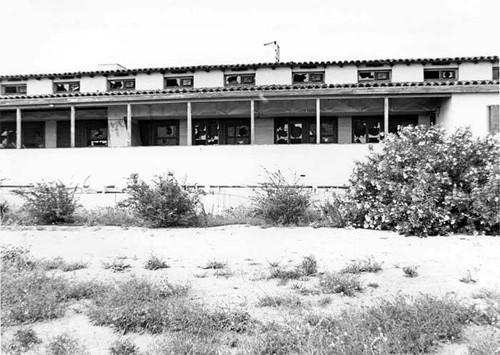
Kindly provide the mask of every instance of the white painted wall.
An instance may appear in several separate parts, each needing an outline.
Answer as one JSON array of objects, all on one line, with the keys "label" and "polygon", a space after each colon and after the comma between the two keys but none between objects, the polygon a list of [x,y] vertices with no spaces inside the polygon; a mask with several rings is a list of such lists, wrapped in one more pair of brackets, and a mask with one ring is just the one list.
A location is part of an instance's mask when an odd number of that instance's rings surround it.
[{"label": "white painted wall", "polygon": [[330,84],[341,84],[358,83],[358,77],[357,73],[358,69],[355,65],[349,65],[341,67],[336,65],[327,66],[325,70],[325,83]]},{"label": "white painted wall", "polygon": [[459,71],[458,76],[459,80],[492,80],[492,64],[488,62],[482,62],[477,64],[470,62],[466,62],[459,65]]},{"label": "white painted wall", "polygon": [[127,116],[127,109],[125,105],[121,106],[108,106],[108,147],[127,147],[127,129],[126,124],[124,118],[128,117]]},{"label": "white painted wall", "polygon": [[292,84],[292,72],[291,68],[278,67],[274,69],[270,68],[261,68],[257,69],[255,81],[256,81],[256,85],[274,85],[272,84],[281,85],[288,85]]},{"label": "white painted wall", "polygon": [[102,92],[107,91],[107,81],[106,77],[100,76],[97,76],[93,77],[82,77],[80,80],[80,91],[83,92]]},{"label": "white painted wall", "polygon": [[454,130],[459,127],[465,127],[469,126],[474,134],[479,135],[484,135],[488,133],[488,111],[487,106],[492,105],[499,104],[499,97],[498,93],[469,93],[467,94],[454,94],[448,99],[443,101],[438,117],[436,119],[436,123],[441,125],[448,130]]},{"label": "white painted wall", "polygon": [[194,88],[215,87],[224,87],[224,73],[220,70],[213,70],[208,72],[206,71],[198,71],[194,73]]},{"label": "white painted wall", "polygon": [[400,64],[395,64],[392,68],[392,82],[420,82],[424,80],[423,69],[423,65],[419,63],[413,63],[409,65],[402,63]]},{"label": "white painted wall", "polygon": [[30,95],[48,94],[52,94],[53,92],[53,84],[52,80],[44,78],[39,80],[35,79],[28,79],[27,84],[27,94]]},{"label": "white painted wall", "polygon": [[149,74],[143,73],[138,73],[135,78],[136,78],[136,90],[145,90],[164,89],[164,78],[163,74],[159,73],[153,73]]}]

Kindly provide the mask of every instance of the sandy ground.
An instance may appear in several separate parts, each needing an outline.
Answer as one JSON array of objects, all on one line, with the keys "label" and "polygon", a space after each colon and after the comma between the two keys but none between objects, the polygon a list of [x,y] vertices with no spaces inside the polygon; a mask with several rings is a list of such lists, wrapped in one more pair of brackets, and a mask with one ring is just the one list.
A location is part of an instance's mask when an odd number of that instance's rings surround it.
[{"label": "sandy ground", "polygon": [[[287,316],[282,309],[259,308],[254,305],[264,295],[298,294],[291,289],[296,282],[309,288],[317,284],[317,278],[280,285],[277,280],[267,280],[270,262],[278,262],[282,265],[298,264],[304,256],[315,255],[320,272],[339,270],[351,261],[371,257],[384,264],[382,272],[360,275],[364,284],[377,283],[379,288],[368,288],[357,297],[332,296],[332,303],[326,307],[316,305],[321,296],[301,296],[311,310],[322,312],[336,312],[344,307],[368,305],[381,298],[386,298],[400,293],[411,294],[455,295],[467,301],[473,293],[483,288],[500,288],[500,237],[458,236],[426,238],[403,237],[391,232],[324,228],[266,228],[243,226],[227,226],[207,229],[159,229],[99,227],[95,228],[68,227],[1,228],[1,243],[28,247],[36,258],[62,257],[68,261],[84,261],[89,263],[89,268],[64,274],[79,279],[122,279],[135,275],[158,279],[166,278],[173,283],[189,284],[192,289],[189,297],[213,306],[246,307],[254,317],[264,321]],[[73,333],[84,342],[93,354],[106,354],[110,343],[121,336],[108,328],[91,326],[80,309],[74,308],[62,319],[34,324],[34,328],[44,339],[64,331]],[[151,254],[164,258],[171,268],[155,271],[144,270],[144,264]],[[130,264],[132,268],[122,274],[103,269],[103,263],[118,258]],[[210,260],[226,261],[230,274],[225,276],[216,275],[217,271],[201,269]],[[142,349],[155,340],[155,336],[134,334],[132,338]],[[419,274],[417,278],[405,278],[401,268],[408,265],[417,265]],[[466,284],[458,280],[469,272],[477,282],[473,284]],[[463,354],[463,348],[453,346],[445,354]],[[6,337],[17,328],[2,329]]]}]

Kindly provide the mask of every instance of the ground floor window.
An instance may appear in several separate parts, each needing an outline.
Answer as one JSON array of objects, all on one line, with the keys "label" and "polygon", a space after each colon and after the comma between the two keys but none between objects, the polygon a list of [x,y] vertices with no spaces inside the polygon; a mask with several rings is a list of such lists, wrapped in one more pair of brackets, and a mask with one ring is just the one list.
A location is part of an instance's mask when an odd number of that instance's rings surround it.
[{"label": "ground floor window", "polygon": [[[22,148],[45,148],[45,126],[44,122],[22,122],[21,127],[21,132]],[[8,122],[6,123],[1,123],[0,126],[1,148],[16,148],[16,122]]]},{"label": "ground floor window", "polygon": [[416,126],[418,125],[418,115],[402,115],[392,116],[392,114],[389,118],[389,133],[397,133],[398,129],[398,127],[402,127],[411,125]]},{"label": "ground floor window", "polygon": [[[316,119],[309,117],[307,118],[279,118],[275,119],[275,144],[291,144],[312,143],[316,143]],[[337,117],[323,117],[321,120],[321,134],[320,143],[337,143],[338,139],[338,134]]]},{"label": "ground floor window", "polygon": [[142,144],[146,146],[160,146],[179,145],[179,120],[159,120],[157,121],[139,121],[139,128]]},{"label": "ground floor window", "polygon": [[[108,146],[108,124],[107,120],[77,120],[75,123],[75,147],[104,147]],[[70,121],[57,121],[57,147],[70,147]]]},{"label": "ground floor window", "polygon": [[384,116],[371,116],[369,117],[352,117],[352,134],[353,132],[352,141],[354,143],[376,143],[380,142],[383,138],[384,128]]},{"label": "ground floor window", "polygon": [[205,120],[193,120],[193,145],[229,145],[250,144],[250,119],[227,119],[223,120],[217,119],[207,119]]}]

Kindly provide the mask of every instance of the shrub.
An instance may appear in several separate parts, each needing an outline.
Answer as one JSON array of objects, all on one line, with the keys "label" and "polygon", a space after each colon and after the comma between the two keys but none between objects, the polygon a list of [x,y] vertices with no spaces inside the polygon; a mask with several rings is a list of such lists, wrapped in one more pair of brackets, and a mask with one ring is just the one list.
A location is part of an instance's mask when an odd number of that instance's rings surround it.
[{"label": "shrub", "polygon": [[150,255],[144,267],[145,269],[150,270],[157,270],[165,268],[169,268],[169,265],[162,259],[154,255]]},{"label": "shrub", "polygon": [[2,246],[0,250],[1,260],[2,264],[2,268],[13,268],[17,270],[32,270],[36,265],[36,263],[29,254],[30,254],[29,249],[22,247],[8,245],[6,246]]},{"label": "shrub", "polygon": [[137,355],[140,353],[139,349],[131,340],[127,339],[120,339],[112,343],[112,344],[109,349],[110,355]]},{"label": "shrub", "polygon": [[13,336],[12,340],[7,346],[9,353],[11,352],[15,354],[18,354],[26,352],[31,349],[35,346],[42,343],[42,340],[38,336],[35,331],[31,328],[21,328],[15,332]]},{"label": "shrub", "polygon": [[402,268],[403,272],[405,277],[414,278],[418,276],[419,275],[417,270],[419,266],[411,265],[410,266],[406,266]]},{"label": "shrub", "polygon": [[223,269],[227,267],[227,263],[223,261],[217,260],[214,259],[207,262],[202,268],[203,269],[210,269],[219,270]]},{"label": "shrub", "polygon": [[55,224],[68,223],[73,221],[73,215],[77,206],[77,199],[75,195],[77,187],[70,187],[61,182],[42,182],[27,190],[16,190],[13,192],[24,199],[24,207],[33,218],[35,223],[46,224]]},{"label": "shrub", "polygon": [[317,271],[317,262],[313,254],[308,256],[305,256],[300,264],[296,265],[291,268],[287,268],[280,266],[278,262],[270,263],[271,269],[269,278],[278,278],[283,282],[287,282],[290,280],[296,280],[306,276],[314,275]]},{"label": "shrub", "polygon": [[80,343],[77,339],[67,333],[63,333],[53,338],[47,345],[46,350],[46,355],[90,355],[90,353],[86,350],[85,346]]},{"label": "shrub", "polygon": [[190,226],[198,224],[198,221],[201,207],[198,194],[186,191],[172,175],[164,176],[156,176],[152,181],[151,186],[140,180],[138,174],[133,174],[129,177],[126,192],[131,196],[120,204],[121,207],[128,207],[135,211],[140,217],[152,227],[157,228],[179,226]]},{"label": "shrub", "polygon": [[379,272],[382,268],[382,263],[377,262],[372,258],[367,258],[363,260],[356,260],[345,267],[339,272],[343,273],[358,274],[364,272],[370,272],[374,273]]},{"label": "shrub", "polygon": [[176,333],[175,337],[169,340],[163,339],[154,344],[148,351],[148,355],[220,355],[229,354],[229,352],[223,352],[221,349],[220,339],[215,336],[205,336],[195,335],[185,332]]},{"label": "shrub", "polygon": [[472,284],[477,282],[477,280],[476,278],[472,276],[472,274],[469,269],[469,271],[459,279],[459,281],[468,284]]},{"label": "shrub", "polygon": [[309,255],[304,257],[300,266],[302,270],[304,275],[307,276],[312,275],[317,273],[317,263],[316,259],[313,255]]},{"label": "shrub", "polygon": [[57,257],[52,259],[40,261],[41,267],[47,270],[53,270],[57,269],[66,272],[74,271],[86,268],[88,267],[88,264],[83,262],[66,262],[62,257]]},{"label": "shrub", "polygon": [[291,308],[298,308],[304,305],[303,304],[300,298],[296,296],[292,295],[282,296],[273,296],[267,295],[260,298],[257,304],[258,307],[276,307],[285,306]]},{"label": "shrub", "polygon": [[320,290],[324,293],[335,293],[342,294],[348,296],[354,296],[356,292],[361,292],[362,288],[361,284],[357,278],[353,276],[336,273],[326,273],[321,276],[319,282],[319,286]]},{"label": "shrub", "polygon": [[128,264],[122,260],[116,259],[109,262],[103,262],[103,268],[107,270],[108,269],[109,269],[114,272],[122,272],[132,267],[130,264]]},{"label": "shrub", "polygon": [[290,183],[279,170],[273,173],[266,170],[266,175],[267,181],[260,184],[260,188],[256,190],[253,199],[254,209],[255,215],[262,218],[267,222],[277,225],[283,225],[298,224],[308,208],[311,204],[311,196],[309,190],[298,183],[298,179],[296,176]]},{"label": "shrub", "polygon": [[354,226],[378,229],[391,229],[406,235],[445,235],[451,233],[474,233],[498,234],[500,227],[499,201],[500,195],[500,168],[498,164],[500,153],[498,141],[493,137],[473,138],[470,129],[459,129],[448,136],[441,127],[404,127],[395,135],[391,134],[384,140],[381,152],[371,154],[365,162],[357,162],[346,197],[345,216]]}]

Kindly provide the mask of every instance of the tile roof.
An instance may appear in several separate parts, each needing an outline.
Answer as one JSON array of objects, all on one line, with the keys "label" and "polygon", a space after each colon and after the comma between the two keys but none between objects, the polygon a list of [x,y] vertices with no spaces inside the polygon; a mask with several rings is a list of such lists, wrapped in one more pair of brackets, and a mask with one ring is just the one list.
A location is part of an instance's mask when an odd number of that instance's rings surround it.
[{"label": "tile roof", "polygon": [[341,66],[350,65],[368,65],[382,65],[386,64],[391,65],[401,63],[405,64],[420,63],[441,64],[452,63],[472,62],[476,63],[481,62],[498,62],[499,56],[476,56],[474,57],[455,57],[433,58],[401,59],[354,60],[333,61],[285,62],[273,63],[269,62],[245,64],[198,65],[194,66],[168,67],[144,68],[117,70],[80,71],[76,72],[49,73],[29,74],[5,75],[0,75],[0,80],[26,80],[32,78],[57,78],[66,76],[70,77],[102,75],[134,75],[138,73],[151,73],[155,72],[166,73],[176,73],[200,71],[221,70],[243,70],[267,67],[271,68],[284,67],[302,67],[309,68],[318,66],[337,65]]},{"label": "tile roof", "polygon": [[148,95],[163,94],[180,94],[203,93],[245,92],[278,91],[293,91],[323,89],[389,88],[394,87],[441,87],[474,86],[500,85],[500,80],[473,80],[469,81],[435,81],[413,82],[367,82],[351,84],[304,84],[282,85],[244,86],[212,87],[208,88],[182,88],[143,90],[113,91],[93,92],[75,92],[33,95],[10,95],[0,96],[0,100],[27,99],[60,98],[116,96]]}]

